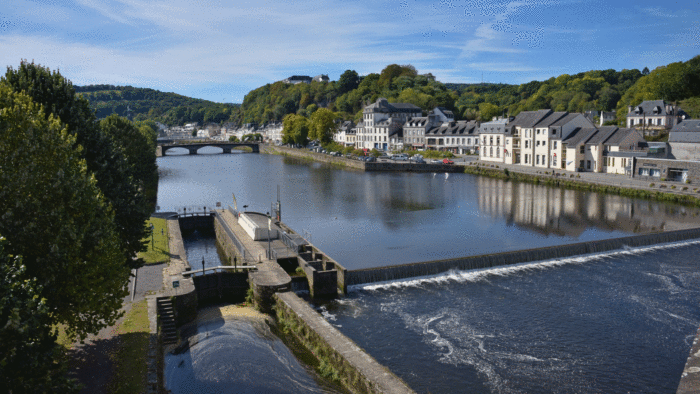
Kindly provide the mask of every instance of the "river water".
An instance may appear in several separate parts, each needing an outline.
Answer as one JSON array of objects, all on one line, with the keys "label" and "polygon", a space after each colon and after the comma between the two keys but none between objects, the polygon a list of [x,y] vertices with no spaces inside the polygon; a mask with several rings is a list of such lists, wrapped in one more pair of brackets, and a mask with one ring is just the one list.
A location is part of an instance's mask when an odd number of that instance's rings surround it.
[{"label": "river water", "polygon": [[235,193],[239,209],[268,212],[276,197],[279,184],[282,204],[282,220],[298,233],[310,233],[310,241],[348,269],[354,269],[458,257],[603,239],[653,231],[694,227],[698,223],[699,209],[617,196],[562,189],[530,184],[509,182],[464,174],[426,173],[368,173],[340,169],[317,163],[270,155],[233,153],[227,154],[168,156],[157,159],[160,172],[158,203],[161,210],[201,210],[203,206],[212,207],[219,201],[225,207],[232,204],[232,194]]},{"label": "river water", "polygon": [[[661,393],[674,392],[700,320],[700,278],[697,256],[700,252],[698,243],[688,242],[676,247],[664,246],[481,271],[453,272],[439,277],[353,288],[346,299],[314,305],[330,322],[420,393],[488,392],[503,393],[640,392]],[[460,174],[361,173],[277,156],[245,154],[162,157],[157,160],[161,174],[158,202],[161,210],[180,210],[231,204],[231,192],[236,194],[239,208],[268,212],[280,186],[284,221],[297,231],[310,233],[313,243],[349,269],[353,269],[594,240],[647,232],[697,227],[699,210],[670,204],[503,181]]]},{"label": "river water", "polygon": [[452,273],[432,278],[352,288],[347,298],[316,306],[327,320],[420,393],[674,393],[677,387],[700,320],[700,271],[697,256],[700,252],[700,241],[673,247],[657,247],[494,269]]}]

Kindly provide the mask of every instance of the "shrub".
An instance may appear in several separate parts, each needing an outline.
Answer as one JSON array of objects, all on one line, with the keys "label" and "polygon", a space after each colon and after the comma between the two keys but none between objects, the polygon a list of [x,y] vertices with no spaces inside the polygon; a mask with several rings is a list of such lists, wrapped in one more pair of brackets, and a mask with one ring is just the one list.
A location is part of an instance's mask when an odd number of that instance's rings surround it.
[{"label": "shrub", "polygon": [[650,182],[649,187],[654,187],[655,185],[655,183],[651,183]]},{"label": "shrub", "polygon": [[671,188],[672,189],[676,189],[676,186],[675,185],[671,185],[670,189]]},{"label": "shrub", "polygon": [[688,188],[689,187],[685,186],[680,190],[685,191],[689,190],[688,189]]}]

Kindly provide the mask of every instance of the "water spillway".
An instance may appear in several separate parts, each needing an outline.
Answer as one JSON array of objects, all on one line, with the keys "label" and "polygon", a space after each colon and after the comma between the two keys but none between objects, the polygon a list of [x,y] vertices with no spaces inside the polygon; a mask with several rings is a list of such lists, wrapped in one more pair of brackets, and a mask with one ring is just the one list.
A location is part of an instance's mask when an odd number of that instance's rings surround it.
[{"label": "water spillway", "polygon": [[700,251],[700,241],[621,250],[616,252],[470,271],[453,271],[437,277],[353,286],[345,299],[315,305],[328,321],[419,392],[563,393],[584,392],[675,392],[700,320],[700,264],[696,257]]},{"label": "water spillway", "polygon": [[454,259],[442,260],[350,271],[347,274],[346,282],[348,286],[369,283],[391,281],[414,277],[435,275],[452,270],[465,270],[478,269],[536,261],[605,252],[630,247],[637,247],[700,238],[700,228],[695,228],[661,233],[649,234],[565,245],[498,253]]}]

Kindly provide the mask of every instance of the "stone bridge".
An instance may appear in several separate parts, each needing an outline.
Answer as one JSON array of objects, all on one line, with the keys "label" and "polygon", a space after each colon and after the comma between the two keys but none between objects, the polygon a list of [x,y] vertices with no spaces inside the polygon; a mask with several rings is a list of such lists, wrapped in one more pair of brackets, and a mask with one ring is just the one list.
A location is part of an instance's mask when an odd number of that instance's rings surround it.
[{"label": "stone bridge", "polygon": [[231,150],[237,147],[247,147],[251,148],[253,153],[259,153],[260,151],[258,143],[243,143],[210,141],[210,142],[184,144],[168,143],[159,144],[157,148],[157,156],[164,156],[168,150],[175,148],[183,148],[188,150],[190,155],[194,155],[198,153],[199,149],[206,147],[218,147],[223,149],[223,153],[231,153]]}]

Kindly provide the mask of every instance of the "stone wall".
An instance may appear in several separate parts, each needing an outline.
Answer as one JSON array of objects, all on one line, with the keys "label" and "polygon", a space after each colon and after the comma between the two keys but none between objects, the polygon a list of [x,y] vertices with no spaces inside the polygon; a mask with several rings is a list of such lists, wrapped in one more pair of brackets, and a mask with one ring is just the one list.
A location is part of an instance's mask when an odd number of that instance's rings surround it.
[{"label": "stone wall", "polygon": [[621,249],[625,246],[635,247],[700,238],[700,228],[618,238],[525,250],[434,261],[350,271],[347,274],[347,285],[355,285],[367,283],[390,281],[414,277],[436,275],[453,269],[462,270],[479,269],[537,261],[547,260],[588,254],[606,252]]},{"label": "stone wall", "polygon": [[369,393],[405,394],[414,393],[405,383],[367,354],[352,341],[341,333],[305,302],[292,292],[276,294],[275,310],[278,322],[295,337],[322,362],[328,364],[333,369],[344,386],[354,393]]}]

